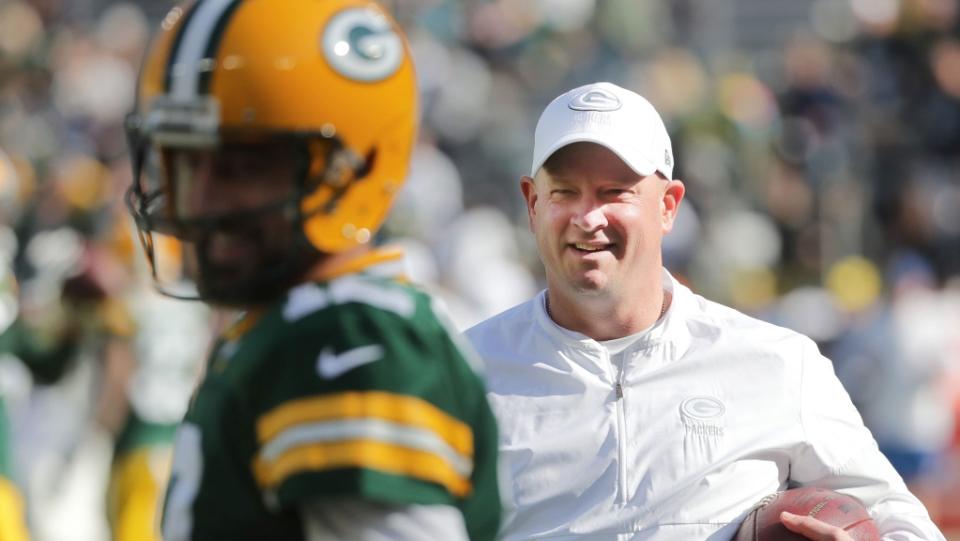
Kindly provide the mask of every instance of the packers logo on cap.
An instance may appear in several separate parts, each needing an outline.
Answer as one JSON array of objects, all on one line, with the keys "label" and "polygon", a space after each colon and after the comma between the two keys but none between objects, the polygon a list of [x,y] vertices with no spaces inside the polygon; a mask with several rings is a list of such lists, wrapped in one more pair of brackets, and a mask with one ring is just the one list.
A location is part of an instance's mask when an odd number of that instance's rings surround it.
[{"label": "packers logo on cap", "polygon": [[393,74],[401,65],[404,52],[400,37],[395,33],[387,19],[379,12],[365,8],[356,8],[346,10],[333,17],[323,31],[322,44],[325,58],[334,70],[347,78],[368,82],[374,82],[382,80]]},{"label": "packers logo on cap", "polygon": [[568,105],[570,109],[580,111],[613,111],[619,109],[622,105],[620,99],[614,94],[602,89],[592,89],[578,95],[572,99]]}]

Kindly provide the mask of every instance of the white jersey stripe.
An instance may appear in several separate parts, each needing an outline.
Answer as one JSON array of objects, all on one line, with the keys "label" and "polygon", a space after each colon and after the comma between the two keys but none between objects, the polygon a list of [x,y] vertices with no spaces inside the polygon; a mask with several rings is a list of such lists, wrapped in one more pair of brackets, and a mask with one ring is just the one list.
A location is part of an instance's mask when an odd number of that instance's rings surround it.
[{"label": "white jersey stripe", "polygon": [[218,22],[228,8],[238,0],[203,0],[196,8],[196,12],[187,22],[175,60],[171,67],[171,94],[176,101],[188,101],[197,97],[203,57],[207,48],[213,32]]},{"label": "white jersey stripe", "polygon": [[335,280],[325,289],[319,285],[310,283],[301,285],[291,289],[283,309],[283,316],[287,321],[292,322],[332,305],[346,304],[352,302],[366,304],[382,310],[392,312],[404,318],[412,318],[416,311],[416,300],[409,292],[399,287],[378,283],[357,275],[349,275]]},{"label": "white jersey stripe", "polygon": [[330,305],[330,301],[329,296],[326,291],[317,284],[308,283],[297,286],[289,291],[287,302],[283,306],[282,313],[285,320],[289,322],[293,322],[313,313],[323,309]]},{"label": "white jersey stripe", "polygon": [[282,431],[269,441],[260,451],[260,458],[265,462],[272,462],[291,449],[302,445],[360,439],[368,439],[402,446],[431,453],[440,457],[450,464],[456,472],[466,478],[470,476],[473,466],[472,459],[459,453],[435,433],[426,429],[402,425],[378,419],[363,418],[300,424]]},{"label": "white jersey stripe", "polygon": [[387,261],[369,266],[364,268],[363,273],[374,276],[389,278],[395,278],[407,276],[406,260],[401,259]]},{"label": "white jersey stripe", "polygon": [[332,282],[329,287],[329,292],[332,300],[338,304],[344,304],[350,302],[357,302],[367,304],[386,311],[391,311],[404,318],[411,318],[414,314],[416,309],[415,298],[407,291],[399,288],[384,285],[353,275],[349,275]]}]

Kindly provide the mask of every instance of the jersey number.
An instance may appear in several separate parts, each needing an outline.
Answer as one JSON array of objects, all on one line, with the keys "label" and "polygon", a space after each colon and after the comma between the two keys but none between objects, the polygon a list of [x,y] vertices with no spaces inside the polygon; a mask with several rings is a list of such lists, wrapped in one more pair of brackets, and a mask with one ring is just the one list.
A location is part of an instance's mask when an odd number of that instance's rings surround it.
[{"label": "jersey number", "polygon": [[190,423],[183,423],[177,431],[171,475],[163,514],[162,527],[164,541],[187,541],[191,538],[193,521],[192,508],[199,489],[203,468],[201,449],[201,432],[198,426]]}]

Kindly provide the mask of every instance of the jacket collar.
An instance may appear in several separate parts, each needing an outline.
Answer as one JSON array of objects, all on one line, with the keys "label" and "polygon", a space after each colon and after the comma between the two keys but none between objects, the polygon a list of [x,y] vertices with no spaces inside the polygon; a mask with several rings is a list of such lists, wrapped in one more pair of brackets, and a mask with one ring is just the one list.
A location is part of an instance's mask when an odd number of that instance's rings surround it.
[{"label": "jacket collar", "polygon": [[[684,320],[691,304],[695,301],[693,293],[685,286],[681,284],[664,268],[663,273],[663,288],[672,295],[672,302],[660,319],[650,328],[637,337],[637,342],[629,347],[628,350],[646,349],[666,341],[677,342],[677,347],[688,342],[688,336]],[[563,328],[553,321],[548,314],[546,308],[547,290],[542,290],[532,301],[534,324],[543,332],[561,349],[572,349],[602,355],[605,349],[601,343],[581,333]],[[681,351],[686,347],[670,349]]]}]

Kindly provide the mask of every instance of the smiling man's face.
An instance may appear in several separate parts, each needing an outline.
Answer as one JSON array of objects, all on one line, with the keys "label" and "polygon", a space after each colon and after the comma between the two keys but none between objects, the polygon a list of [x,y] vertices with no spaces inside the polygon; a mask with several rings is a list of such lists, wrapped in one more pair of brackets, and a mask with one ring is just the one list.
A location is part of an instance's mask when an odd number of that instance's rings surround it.
[{"label": "smiling man's face", "polygon": [[662,237],[671,227],[676,205],[671,205],[670,182],[655,173],[645,177],[638,174],[609,149],[593,143],[575,143],[559,149],[537,173],[535,179],[525,177],[520,184],[526,200],[531,229],[536,238],[541,259],[544,263],[549,287],[572,295],[617,296],[627,295],[652,273],[660,273]]}]

